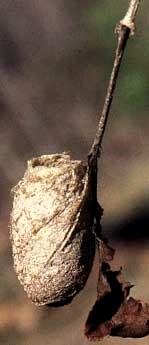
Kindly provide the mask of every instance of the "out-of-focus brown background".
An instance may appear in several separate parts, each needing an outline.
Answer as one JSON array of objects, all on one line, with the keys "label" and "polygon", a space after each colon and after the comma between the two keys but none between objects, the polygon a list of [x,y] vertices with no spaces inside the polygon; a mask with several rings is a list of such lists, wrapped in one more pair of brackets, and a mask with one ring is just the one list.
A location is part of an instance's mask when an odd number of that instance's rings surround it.
[{"label": "out-of-focus brown background", "polygon": [[[96,286],[98,267],[96,258],[92,273],[85,288],[70,305],[60,308],[35,307],[27,298],[14,273],[9,238],[8,222],[12,203],[10,191],[23,175],[28,158],[42,154],[70,151],[73,158],[85,159],[92,143],[102,106],[116,46],[115,25],[125,13],[127,1],[121,0],[87,1],[69,0],[0,0],[0,196],[0,345],[85,345],[89,343],[83,334],[84,323],[96,296]],[[148,67],[149,53],[148,22],[149,2],[141,2],[137,18],[137,27],[136,36],[129,41],[120,73],[118,84],[103,144],[103,151],[99,163],[99,199],[104,209],[104,215],[102,221],[104,233],[109,236],[112,245],[116,248],[115,264],[117,268],[123,266],[125,277],[135,284],[132,295],[147,301],[149,294],[149,237],[148,233],[149,223],[149,119],[148,115],[149,105],[149,71]],[[149,337],[136,340],[131,339],[107,338],[100,343],[104,345],[129,345],[133,344],[147,345]]]}]

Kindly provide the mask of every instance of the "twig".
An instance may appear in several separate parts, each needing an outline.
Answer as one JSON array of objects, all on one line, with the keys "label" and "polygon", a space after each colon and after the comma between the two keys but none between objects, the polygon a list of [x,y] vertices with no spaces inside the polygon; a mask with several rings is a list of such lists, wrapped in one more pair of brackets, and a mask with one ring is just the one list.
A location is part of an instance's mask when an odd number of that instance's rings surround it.
[{"label": "twig", "polygon": [[116,83],[120,66],[124,52],[127,41],[130,35],[133,35],[135,30],[135,23],[134,25],[137,10],[140,3],[140,0],[130,0],[129,6],[125,16],[124,17],[119,23],[116,28],[116,32],[118,33],[118,40],[113,67],[107,90],[107,91],[103,108],[99,122],[97,131],[90,151],[88,155],[88,163],[90,167],[96,166],[97,162],[97,158],[100,156],[101,144],[106,126],[111,105],[116,85]]}]

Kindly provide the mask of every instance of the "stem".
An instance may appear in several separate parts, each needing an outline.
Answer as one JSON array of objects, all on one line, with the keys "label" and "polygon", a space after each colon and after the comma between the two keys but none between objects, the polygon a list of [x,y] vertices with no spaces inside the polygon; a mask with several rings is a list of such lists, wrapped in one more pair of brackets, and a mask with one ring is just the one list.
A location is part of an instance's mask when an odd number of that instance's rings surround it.
[{"label": "stem", "polygon": [[103,108],[99,122],[97,131],[90,151],[88,155],[88,163],[90,167],[95,166],[96,166],[97,162],[97,159],[100,155],[101,148],[101,144],[105,130],[112,101],[116,85],[116,83],[122,59],[127,41],[129,37],[129,35],[133,35],[135,30],[135,25],[134,23],[137,10],[140,3],[140,0],[130,0],[129,6],[125,16],[124,17],[119,23],[119,24],[116,29],[116,30],[118,34],[118,41],[115,56],[113,67],[109,82],[105,99]]}]

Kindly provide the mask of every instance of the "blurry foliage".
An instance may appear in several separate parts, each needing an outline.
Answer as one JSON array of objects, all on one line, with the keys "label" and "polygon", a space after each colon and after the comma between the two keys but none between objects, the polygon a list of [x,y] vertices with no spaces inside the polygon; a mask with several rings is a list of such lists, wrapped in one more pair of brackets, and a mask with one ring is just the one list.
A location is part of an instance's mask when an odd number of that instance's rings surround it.
[{"label": "blurry foliage", "polygon": [[[147,116],[146,108],[149,104],[148,95],[148,85],[149,73],[148,64],[149,48],[147,32],[148,32],[148,21],[143,20],[145,13],[139,12],[137,18],[137,29],[134,38],[131,38],[125,53],[124,61],[122,65],[116,93],[114,101],[114,106],[115,112],[122,116],[130,116],[130,112],[132,116]],[[116,46],[116,38],[114,35],[115,25],[123,16],[127,7],[126,1],[120,1],[116,0],[112,1],[94,1],[88,8],[84,10],[84,21],[88,29],[88,31],[92,33],[92,43],[100,47],[100,49],[104,49],[104,63],[106,60],[109,67],[108,72],[110,73],[114,56],[114,50]],[[143,4],[141,4],[142,8],[142,12],[144,12]]]},{"label": "blurry foliage", "polygon": [[[10,189],[23,175],[27,159],[44,153],[70,151],[75,159],[84,158],[91,145],[102,106],[116,48],[117,38],[114,34],[115,25],[124,15],[129,0],[88,0],[84,1],[64,0],[49,1],[21,0],[10,1],[0,0],[0,112],[0,180],[1,198],[0,202],[1,214],[0,232],[1,274],[0,297],[0,344],[7,345],[61,344],[82,345],[89,344],[84,338],[82,328],[89,309],[94,301],[98,268],[96,261],[87,286],[71,305],[58,310],[54,309],[47,310],[34,307],[28,300],[14,274],[12,259],[10,255],[8,223],[12,200],[10,196]],[[135,283],[138,295],[148,296],[148,255],[147,238],[145,238],[143,248],[138,235],[138,246],[127,246],[122,231],[128,222],[129,213],[138,199],[138,207],[142,216],[142,205],[147,204],[146,211],[148,215],[149,196],[148,179],[148,165],[147,158],[149,153],[148,144],[148,82],[149,74],[148,65],[149,47],[148,24],[149,2],[142,0],[137,17],[137,26],[136,35],[129,41],[124,57],[104,141],[103,152],[100,162],[99,197],[105,212],[102,222],[104,230],[116,241],[117,237],[119,241],[117,260],[119,266],[127,267],[128,278]],[[120,340],[117,344],[136,344],[136,340]],[[137,344],[146,345],[148,340],[141,339]],[[115,341],[109,339],[107,345],[115,345]],[[121,234],[118,233],[117,224],[121,226]],[[138,231],[143,232],[142,223]],[[101,344],[107,344],[107,340]]]}]

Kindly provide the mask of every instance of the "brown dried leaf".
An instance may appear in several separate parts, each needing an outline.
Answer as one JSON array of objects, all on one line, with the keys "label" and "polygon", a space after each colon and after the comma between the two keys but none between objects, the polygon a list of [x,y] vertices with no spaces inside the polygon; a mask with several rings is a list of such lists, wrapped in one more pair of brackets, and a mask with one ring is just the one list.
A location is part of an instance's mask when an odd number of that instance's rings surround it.
[{"label": "brown dried leaf", "polygon": [[108,262],[107,262],[110,257],[110,252],[112,255],[112,250],[104,241],[100,241],[99,254],[100,252],[100,259],[99,276],[97,290],[97,300],[94,305],[90,313],[86,322],[85,329],[85,335],[91,340],[99,340],[108,335],[114,336],[125,337],[143,337],[149,334],[149,305],[147,304],[142,305],[140,301],[132,298],[128,298],[129,293],[132,286],[129,282],[124,281],[122,277],[121,270],[117,271],[112,271]]},{"label": "brown dried leaf", "polygon": [[111,331],[111,335],[125,337],[131,337],[136,338],[143,337],[149,334],[149,306],[147,303],[143,305],[139,300],[136,300],[131,297],[128,300],[124,301],[119,310],[115,315],[113,318],[112,322],[113,322]]}]

